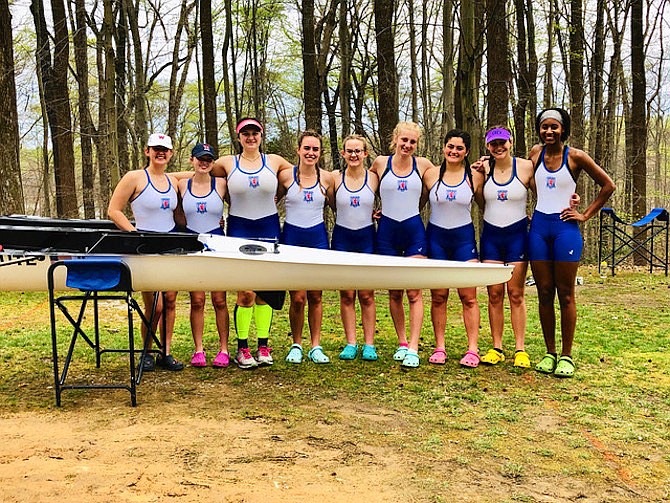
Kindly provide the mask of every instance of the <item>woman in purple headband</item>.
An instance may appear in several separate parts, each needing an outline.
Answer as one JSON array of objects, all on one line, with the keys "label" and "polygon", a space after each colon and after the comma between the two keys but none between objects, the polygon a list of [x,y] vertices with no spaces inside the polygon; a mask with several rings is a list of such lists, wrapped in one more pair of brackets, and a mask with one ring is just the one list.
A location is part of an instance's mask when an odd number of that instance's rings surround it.
[{"label": "woman in purple headband", "polygon": [[[565,143],[570,133],[570,118],[567,112],[560,108],[544,109],[536,118],[536,127],[541,143],[531,149],[529,156],[535,167],[534,177],[537,193],[537,203],[532,219],[529,234],[529,258],[538,293],[540,319],[547,352],[535,369],[540,372],[561,377],[573,377],[575,370],[572,351],[576,322],[575,281],[583,246],[579,224],[597,214],[616,188],[611,178],[589,155],[580,149],[568,147]],[[584,170],[601,188],[592,203],[581,213],[573,202],[578,177]],[[562,345],[559,359],[555,340],[556,318],[554,301],[557,294],[560,307]]]},{"label": "woman in purple headband", "polygon": [[533,168],[531,161],[512,156],[512,132],[504,126],[495,126],[486,132],[486,146],[489,152],[489,157],[481,163],[485,177],[485,181],[478,195],[484,202],[483,228],[480,242],[480,254],[482,262],[493,263],[506,263],[514,266],[514,271],[510,280],[505,284],[492,285],[488,287],[488,310],[493,346],[481,359],[483,364],[495,365],[505,360],[503,349],[504,310],[503,306],[506,289],[510,307],[512,328],[515,336],[514,367],[530,368],[530,359],[525,350],[526,307],[525,302],[525,278],[528,265],[527,245],[528,240],[527,196],[529,187],[534,189]]}]

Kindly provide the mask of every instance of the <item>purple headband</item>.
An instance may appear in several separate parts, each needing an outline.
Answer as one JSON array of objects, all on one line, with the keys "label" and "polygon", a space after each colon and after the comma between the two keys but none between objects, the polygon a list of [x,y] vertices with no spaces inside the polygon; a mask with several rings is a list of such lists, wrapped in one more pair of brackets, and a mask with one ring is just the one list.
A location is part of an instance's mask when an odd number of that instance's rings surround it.
[{"label": "purple headband", "polygon": [[503,128],[495,128],[491,130],[486,134],[486,142],[487,144],[491,142],[496,140],[500,140],[507,141],[511,139],[511,133],[507,129]]}]

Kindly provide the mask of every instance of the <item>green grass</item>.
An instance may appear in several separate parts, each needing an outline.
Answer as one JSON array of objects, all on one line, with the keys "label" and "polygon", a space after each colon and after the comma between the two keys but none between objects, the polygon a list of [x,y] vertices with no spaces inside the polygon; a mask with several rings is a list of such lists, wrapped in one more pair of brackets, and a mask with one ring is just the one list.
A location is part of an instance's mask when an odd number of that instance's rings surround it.
[{"label": "green grass", "polygon": [[[410,458],[423,461],[409,471],[424,483],[428,491],[443,494],[425,501],[448,501],[448,488],[439,477],[425,475],[424,470],[447,462],[451,467],[484,470],[506,483],[523,484],[535,477],[559,477],[567,486],[573,477],[601,487],[615,485],[632,494],[645,493],[652,502],[667,498],[670,475],[670,281],[660,274],[628,273],[601,279],[593,269],[581,268],[586,283],[577,289],[578,323],[574,354],[577,370],[575,378],[564,380],[512,368],[513,336],[507,324],[504,338],[509,359],[495,368],[461,369],[457,362],[467,347],[457,295],[449,299],[447,335],[448,364],[434,367],[426,362],[434,344],[429,316],[429,294],[425,296],[426,313],[420,346],[421,367],[406,372],[391,358],[397,343],[388,312],[386,293],[378,292],[378,323],[376,341],[380,362],[341,362],[336,358],[345,343],[339,322],[338,299],[335,292],[324,292],[323,348],[333,361],[332,365],[289,365],[283,360],[291,343],[286,312],[275,314],[272,341],[276,365],[252,372],[188,368],[177,374],[158,374],[140,386],[141,402],[160,400],[176,403],[196,395],[206,401],[224,384],[233,396],[245,396],[245,405],[234,412],[239,418],[281,423],[295,433],[307,423],[325,424],[372,445],[394,445]],[[0,298],[0,414],[24,411],[40,412],[53,409],[51,350],[46,294],[3,293]],[[103,369],[95,369],[91,350],[79,345],[71,374],[100,381],[124,379],[126,360],[121,356],[103,355]],[[180,294],[172,353],[188,362],[193,348],[188,321],[188,296]],[[545,353],[539,325],[536,295],[533,287],[527,290],[528,315],[527,350],[535,364]],[[125,339],[123,313],[118,307],[105,310],[103,341],[111,346],[122,346]],[[490,348],[485,292],[481,289],[482,321],[480,351]],[[205,344],[211,358],[217,349],[212,310],[207,319]],[[527,490],[510,491],[506,501],[536,501]],[[63,400],[86,400],[87,392],[70,391]],[[61,352],[70,332],[61,324]],[[617,478],[620,470],[630,472],[630,480]]]}]

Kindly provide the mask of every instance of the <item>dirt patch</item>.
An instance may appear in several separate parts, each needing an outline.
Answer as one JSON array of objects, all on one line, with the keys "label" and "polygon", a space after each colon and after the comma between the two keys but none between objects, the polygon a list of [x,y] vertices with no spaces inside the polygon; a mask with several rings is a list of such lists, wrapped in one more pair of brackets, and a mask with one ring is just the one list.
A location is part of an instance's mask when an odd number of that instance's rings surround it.
[{"label": "dirt patch", "polygon": [[[412,432],[421,432],[421,418],[377,404],[345,399],[325,400],[302,404],[287,413],[266,408],[261,394],[253,398],[242,397],[238,386],[199,384],[177,401],[151,382],[159,373],[149,376],[140,389],[140,405],[136,408],[129,407],[126,393],[72,392],[63,395],[63,408],[6,415],[0,421],[4,440],[0,449],[0,500],[4,502],[51,501],[132,502],[189,501],[258,502],[330,501],[334,503],[408,501],[627,501],[631,493],[616,487],[600,487],[556,477],[548,479],[529,473],[515,473],[509,460],[474,456],[466,442],[450,441],[436,449],[427,449],[415,441]],[[539,418],[535,427],[548,434],[559,427],[559,419],[548,416]]]}]

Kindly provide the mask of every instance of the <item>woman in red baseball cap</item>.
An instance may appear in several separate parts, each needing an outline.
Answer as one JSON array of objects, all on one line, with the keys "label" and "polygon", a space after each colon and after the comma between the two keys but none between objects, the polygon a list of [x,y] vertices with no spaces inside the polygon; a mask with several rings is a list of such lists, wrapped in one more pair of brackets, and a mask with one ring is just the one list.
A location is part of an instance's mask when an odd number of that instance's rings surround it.
[{"label": "woman in red baseball cap", "polygon": [[[121,230],[132,231],[144,231],[169,232],[175,229],[174,213],[178,204],[177,179],[165,172],[173,153],[173,146],[170,136],[160,133],[153,133],[149,137],[145,151],[148,162],[144,169],[132,170],[125,174],[116,186],[108,207],[108,216]],[[170,353],[170,348],[175,319],[175,309],[177,292],[165,292],[165,305],[164,310],[160,295],[155,318],[156,324],[163,313],[166,318],[166,327],[164,352],[155,363],[152,355],[147,354],[143,362],[143,370],[150,371],[157,365],[168,370],[182,370],[183,364],[175,359]],[[147,318],[153,307],[154,292],[142,292]],[[126,216],[123,211],[127,205],[131,206],[135,222],[134,226]],[[142,323],[142,335],[146,338],[146,328]]]}]

